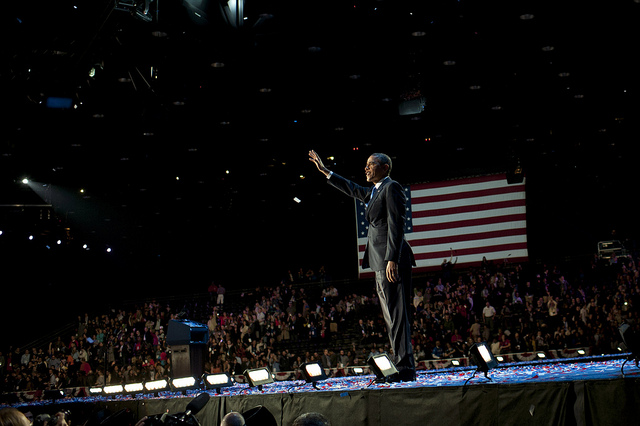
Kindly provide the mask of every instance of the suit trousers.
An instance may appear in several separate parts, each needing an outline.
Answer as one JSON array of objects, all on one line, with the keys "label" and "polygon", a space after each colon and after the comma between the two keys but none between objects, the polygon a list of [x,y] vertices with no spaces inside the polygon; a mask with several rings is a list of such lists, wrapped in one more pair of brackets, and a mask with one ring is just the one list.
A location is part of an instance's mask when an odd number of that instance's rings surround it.
[{"label": "suit trousers", "polygon": [[385,270],[375,272],[376,288],[387,330],[393,354],[392,360],[399,371],[406,370],[411,370],[415,371],[415,363],[411,341],[411,337],[408,298],[411,287],[411,267],[406,267],[399,270],[400,280],[394,283],[391,282],[387,279]]}]

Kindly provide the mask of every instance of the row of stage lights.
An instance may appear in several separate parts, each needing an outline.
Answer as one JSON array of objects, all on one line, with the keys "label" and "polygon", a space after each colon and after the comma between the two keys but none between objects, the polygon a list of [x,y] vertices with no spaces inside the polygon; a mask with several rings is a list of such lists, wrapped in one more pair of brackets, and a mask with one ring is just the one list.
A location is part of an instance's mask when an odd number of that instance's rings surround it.
[{"label": "row of stage lights", "polygon": [[[218,373],[216,374],[204,374],[200,378],[192,377],[175,378],[170,380],[163,379],[154,381],[134,383],[122,385],[121,384],[90,388],[91,395],[132,395],[144,393],[155,393],[167,391],[180,391],[209,389],[220,393],[222,388],[233,387],[238,384],[230,373]],[[471,377],[467,381],[473,378],[478,371],[483,372],[486,378],[492,380],[488,376],[488,371],[498,366],[503,361],[503,357],[494,355],[486,343],[475,343],[470,349],[470,358],[476,369]],[[386,381],[399,372],[386,352],[369,357],[367,364],[378,380]],[[243,374],[247,381],[249,387],[256,387],[261,391],[263,386],[275,382],[275,377],[268,367],[245,370]],[[320,362],[311,362],[301,365],[301,372],[306,384],[311,383],[316,388],[316,383],[329,378]],[[546,359],[545,352],[536,352],[537,359]],[[360,367],[355,373],[359,374],[364,373],[364,369]],[[452,365],[460,366],[459,360],[453,360]],[[577,351],[581,356],[585,355],[585,351],[581,349]]]},{"label": "row of stage lights", "polygon": [[[189,390],[215,390],[219,394],[222,388],[233,387],[239,384],[230,373],[217,373],[215,374],[204,374],[199,378],[191,376],[171,379],[163,379],[152,381],[132,383],[123,385],[119,384],[100,387],[93,387],[88,390],[92,396],[129,395],[148,393],[156,393],[168,391],[179,392],[185,392]],[[263,386],[275,382],[275,377],[268,367],[248,369],[243,374],[247,381],[249,387],[256,387],[261,391]],[[322,365],[318,362],[302,364],[301,370],[306,383],[314,383],[321,380],[325,380],[327,376]]]},{"label": "row of stage lights", "polygon": [[[165,379],[137,383],[110,385],[102,387],[90,387],[90,394],[94,396],[103,395],[133,395],[145,393],[156,393],[168,391],[179,392],[185,392],[189,390],[215,390],[219,394],[222,388],[233,387],[238,384],[230,373],[219,373],[215,374],[204,374],[200,378],[189,376],[169,380]],[[385,352],[370,357],[367,362],[368,366],[378,379],[385,381],[398,373],[396,366]],[[263,386],[275,382],[275,377],[268,367],[245,370],[243,374],[247,381],[249,387],[256,387],[261,391]],[[301,372],[304,379],[307,384],[311,383],[316,388],[316,383],[329,378],[320,362],[310,362],[301,365]],[[478,355],[478,371],[487,371],[498,363],[488,349],[485,343],[474,345],[473,349]],[[357,373],[362,374],[365,369],[359,368]]]},{"label": "row of stage lights", "polygon": [[[222,388],[234,387],[238,384],[232,375],[228,373],[218,373],[214,374],[204,374],[199,378],[190,376],[184,377],[126,384],[109,385],[101,387],[93,387],[88,390],[92,396],[126,395],[133,395],[147,393],[157,393],[166,391],[183,392],[190,390],[215,390],[219,394]],[[275,382],[275,377],[268,367],[247,369],[243,374],[249,387],[256,387],[260,390],[266,385]],[[383,379],[398,372],[395,366],[386,353],[382,353],[369,358],[368,363],[377,378]],[[329,378],[320,362],[310,362],[302,364],[301,369],[302,376],[307,384],[311,383],[315,387],[316,383]],[[364,368],[354,368],[358,374],[364,373]]]},{"label": "row of stage lights", "polygon": [[[180,392],[186,393],[187,390],[214,390],[219,394],[223,388],[229,388],[239,385],[230,373],[218,373],[216,374],[205,374],[200,377],[184,377],[126,384],[109,385],[101,387],[93,387],[89,389],[90,395],[95,396],[134,395],[148,393],[156,394],[167,391]],[[492,380],[488,376],[488,371],[497,367],[503,360],[501,356],[495,356],[486,343],[475,343],[470,349],[470,357],[472,364],[477,367],[470,378],[466,380],[465,385],[479,372],[483,372],[486,378]],[[377,381],[388,381],[399,372],[386,352],[369,357],[367,361],[369,368],[375,374]],[[257,368],[245,370],[243,374],[249,387],[256,387],[260,390],[266,385],[275,382],[275,377],[268,367]],[[311,362],[301,365],[301,372],[305,382],[316,387],[316,383],[329,378],[320,362]],[[635,360],[637,367],[640,356],[636,350],[635,337],[627,326],[621,326],[620,331],[625,342],[633,348],[627,360]],[[545,352],[536,352],[537,359],[546,359]],[[357,374],[364,374],[364,369],[358,368]],[[577,350],[580,355],[585,355],[584,350]],[[459,366],[459,363],[452,362],[454,366]]]},{"label": "row of stage lights", "polygon": [[[133,395],[147,393],[156,393],[168,391],[179,392],[185,392],[189,390],[215,390],[219,394],[222,388],[234,387],[238,384],[230,373],[218,373],[216,374],[204,374],[200,378],[189,376],[169,380],[165,379],[137,383],[110,385],[102,387],[93,387],[89,390],[91,395],[95,396],[102,395],[106,396],[113,395]],[[399,372],[386,352],[369,357],[367,364],[378,380],[386,381]],[[483,371],[487,377],[488,370],[497,366],[498,362],[485,343],[477,343],[471,349],[471,355],[478,371]],[[275,377],[268,367],[245,370],[243,374],[247,381],[249,387],[256,387],[261,391],[263,386],[275,382]],[[311,383],[316,388],[316,383],[329,378],[320,362],[311,362],[301,365],[301,372],[306,384]],[[362,368],[359,372],[363,372]]]}]

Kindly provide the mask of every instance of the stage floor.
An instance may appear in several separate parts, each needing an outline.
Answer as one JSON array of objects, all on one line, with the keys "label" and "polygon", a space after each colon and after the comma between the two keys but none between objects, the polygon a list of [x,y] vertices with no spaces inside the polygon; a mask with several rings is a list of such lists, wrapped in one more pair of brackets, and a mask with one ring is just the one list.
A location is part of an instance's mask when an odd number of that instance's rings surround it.
[{"label": "stage floor", "polygon": [[[474,368],[466,367],[420,371],[415,382],[383,384],[372,383],[374,376],[370,375],[327,379],[314,385],[300,381],[283,381],[265,385],[262,390],[243,384],[221,389],[219,394],[214,390],[205,391],[212,397],[197,417],[202,426],[218,425],[222,417],[230,411],[246,412],[259,406],[272,415],[277,425],[290,425],[295,417],[305,412],[318,411],[330,418],[333,426],[348,425],[383,425],[400,423],[410,425],[566,425],[621,425],[638,424],[640,417],[640,369],[632,362],[627,362],[622,372],[623,358],[594,356],[561,362],[554,360],[504,364],[488,372],[489,380],[480,372],[473,376]],[[76,420],[72,426],[99,424],[95,415],[126,410],[133,420],[167,411],[171,414],[183,412],[188,402],[203,391],[189,391],[185,393],[165,392],[156,395],[73,397],[52,401],[23,402],[11,405],[31,414],[52,413],[61,408],[71,410]]]}]

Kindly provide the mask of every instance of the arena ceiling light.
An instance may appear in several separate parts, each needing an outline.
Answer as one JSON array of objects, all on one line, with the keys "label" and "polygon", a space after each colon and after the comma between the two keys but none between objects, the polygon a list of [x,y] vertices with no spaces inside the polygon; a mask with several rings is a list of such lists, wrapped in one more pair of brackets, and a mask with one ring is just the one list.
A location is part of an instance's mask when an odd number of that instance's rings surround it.
[{"label": "arena ceiling light", "polygon": [[301,365],[301,371],[306,383],[313,383],[314,389],[316,386],[316,382],[326,380],[327,376],[323,367],[319,362],[309,362]]},{"label": "arena ceiling light", "polygon": [[262,367],[264,368],[249,369],[244,371],[244,375],[246,378],[250,387],[258,387],[259,390],[262,390],[262,385],[273,383],[274,379],[272,374],[268,367]]}]

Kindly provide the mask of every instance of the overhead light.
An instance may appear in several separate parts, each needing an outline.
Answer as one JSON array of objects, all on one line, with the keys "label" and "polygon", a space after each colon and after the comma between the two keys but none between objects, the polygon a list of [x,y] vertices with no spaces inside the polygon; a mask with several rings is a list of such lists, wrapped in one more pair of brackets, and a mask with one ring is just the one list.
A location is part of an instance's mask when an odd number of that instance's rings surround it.
[{"label": "overhead light", "polygon": [[30,181],[26,178],[23,178],[21,182],[24,184],[28,184],[29,182]]},{"label": "overhead light", "polygon": [[319,362],[309,362],[301,365],[301,371],[306,383],[313,383],[314,388],[316,386],[316,382],[326,380],[327,376],[323,367]]},{"label": "overhead light", "polygon": [[398,371],[386,352],[381,354],[374,355],[368,358],[367,363],[378,379],[383,380],[387,380],[388,377],[398,373]]},{"label": "overhead light", "polygon": [[271,371],[266,367],[262,367],[264,368],[248,369],[243,373],[247,380],[250,387],[258,387],[258,389],[262,390],[262,386],[266,384],[273,383],[274,381]]}]

